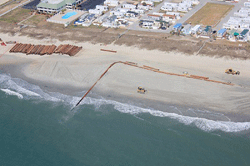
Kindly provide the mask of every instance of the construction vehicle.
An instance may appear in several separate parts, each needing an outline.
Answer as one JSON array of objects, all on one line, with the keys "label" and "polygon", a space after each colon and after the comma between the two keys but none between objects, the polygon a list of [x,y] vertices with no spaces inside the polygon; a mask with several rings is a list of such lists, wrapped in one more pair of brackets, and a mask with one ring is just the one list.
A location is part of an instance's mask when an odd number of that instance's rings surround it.
[{"label": "construction vehicle", "polygon": [[142,94],[146,94],[144,93],[148,90],[143,89],[145,88],[139,87],[138,86],[137,92]]},{"label": "construction vehicle", "polygon": [[5,46],[7,45],[3,42],[2,41],[1,46]]},{"label": "construction vehicle", "polygon": [[190,74],[186,71],[185,71],[182,73],[186,76],[188,76]]},{"label": "construction vehicle", "polygon": [[226,68],[225,73],[235,75],[240,75],[240,71],[236,71],[231,68],[228,69],[227,70]]}]

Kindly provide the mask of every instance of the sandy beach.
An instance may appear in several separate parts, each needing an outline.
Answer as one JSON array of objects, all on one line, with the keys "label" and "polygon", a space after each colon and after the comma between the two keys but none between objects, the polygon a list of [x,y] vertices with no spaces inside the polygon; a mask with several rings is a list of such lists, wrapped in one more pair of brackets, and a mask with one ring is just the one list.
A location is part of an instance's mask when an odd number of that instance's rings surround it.
[{"label": "sandy beach", "polygon": [[[16,41],[21,43],[44,44],[53,44],[57,45],[64,44],[71,44],[83,47],[82,51],[73,57],[55,54],[48,56],[28,55],[16,53],[9,53],[8,50],[14,45],[0,46],[0,59],[1,69],[9,73],[14,77],[19,77],[42,87],[50,91],[59,91],[63,93],[73,93],[79,96],[79,92],[88,90],[112,62],[119,61],[129,61],[137,63],[141,66],[144,65],[155,67],[163,71],[180,74],[187,72],[192,75],[196,75],[208,77],[213,80],[228,82],[235,84],[234,86],[226,85],[210,82],[182,77],[166,75],[121,64],[117,64],[102,78],[88,96],[98,96],[117,101],[129,103],[146,108],[152,108],[164,111],[164,104],[176,105],[189,108],[202,108],[206,110],[231,115],[231,120],[238,121],[246,121],[250,119],[250,71],[248,70],[250,65],[250,60],[246,60],[219,58],[208,57],[203,55],[186,55],[182,53],[174,52],[165,52],[157,50],[152,50],[140,49],[134,46],[124,46],[97,44],[93,44],[86,42],[60,41],[48,38],[40,40],[18,35],[12,36],[1,33],[0,36],[4,41]],[[226,68],[232,68],[241,72],[239,76],[224,74]],[[146,94],[141,94],[137,93],[137,86],[142,86],[148,90]],[[100,51],[100,49],[107,49],[117,51],[117,53],[105,52]],[[191,116],[191,112],[185,111],[185,115]]]}]

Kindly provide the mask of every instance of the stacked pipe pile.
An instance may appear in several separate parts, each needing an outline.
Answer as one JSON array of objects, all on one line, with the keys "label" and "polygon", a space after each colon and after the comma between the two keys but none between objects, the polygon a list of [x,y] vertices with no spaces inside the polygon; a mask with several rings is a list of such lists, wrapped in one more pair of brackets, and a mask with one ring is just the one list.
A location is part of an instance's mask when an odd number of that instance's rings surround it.
[{"label": "stacked pipe pile", "polygon": [[53,53],[56,48],[56,46],[54,45],[38,45],[26,44],[18,43],[8,52],[20,53],[24,53],[28,55],[30,54],[45,55],[45,54],[50,55]]},{"label": "stacked pipe pile", "polygon": [[82,47],[75,46],[67,44],[68,45],[59,45],[55,51],[53,52],[55,53],[62,54],[66,54],[70,56],[73,56],[77,54],[82,48]]},{"label": "stacked pipe pile", "polygon": [[53,53],[68,54],[66,55],[73,56],[75,55],[83,48],[81,47],[70,45],[61,45],[58,47],[54,45],[38,45],[26,44],[18,43],[8,52],[19,53],[24,53],[27,55],[31,54],[42,55],[50,55]]}]

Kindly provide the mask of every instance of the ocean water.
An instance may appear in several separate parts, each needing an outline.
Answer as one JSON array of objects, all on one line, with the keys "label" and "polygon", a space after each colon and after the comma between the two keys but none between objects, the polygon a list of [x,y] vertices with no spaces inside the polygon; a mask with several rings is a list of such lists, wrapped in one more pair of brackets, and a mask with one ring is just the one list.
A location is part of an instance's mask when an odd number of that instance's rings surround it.
[{"label": "ocean water", "polygon": [[[0,109],[1,113],[0,118],[0,165],[7,166],[26,166],[31,165],[38,166],[43,165],[50,166],[74,165],[85,166],[91,165],[112,166],[132,166],[175,165],[198,166],[202,165],[249,166],[250,162],[250,136],[249,132],[250,126],[250,122],[225,122],[208,120],[204,118],[190,117],[179,115],[172,113],[164,113],[159,110],[145,109],[126,104],[100,98],[86,98],[80,106],[71,111],[72,106],[80,99],[76,96],[69,96],[58,93],[53,93],[44,91],[39,87],[20,79],[14,78],[7,74],[2,73],[0,76]],[[165,106],[169,109],[179,109],[172,106]]]}]

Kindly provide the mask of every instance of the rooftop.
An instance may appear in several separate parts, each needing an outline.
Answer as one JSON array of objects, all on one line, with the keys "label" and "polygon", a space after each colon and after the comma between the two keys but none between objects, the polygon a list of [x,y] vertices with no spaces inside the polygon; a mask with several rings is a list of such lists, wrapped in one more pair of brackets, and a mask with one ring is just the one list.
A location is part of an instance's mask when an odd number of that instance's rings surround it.
[{"label": "rooftop", "polygon": [[245,35],[250,31],[248,29],[244,29],[240,34],[241,35]]},{"label": "rooftop", "polygon": [[58,9],[66,5],[67,4],[72,4],[76,2],[76,0],[44,0],[40,2],[37,6],[37,7],[46,8],[54,9]]},{"label": "rooftop", "polygon": [[182,26],[182,24],[180,23],[176,23],[178,24],[175,24],[173,28],[178,28]]}]

